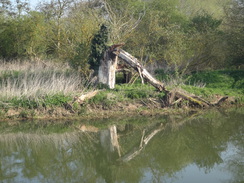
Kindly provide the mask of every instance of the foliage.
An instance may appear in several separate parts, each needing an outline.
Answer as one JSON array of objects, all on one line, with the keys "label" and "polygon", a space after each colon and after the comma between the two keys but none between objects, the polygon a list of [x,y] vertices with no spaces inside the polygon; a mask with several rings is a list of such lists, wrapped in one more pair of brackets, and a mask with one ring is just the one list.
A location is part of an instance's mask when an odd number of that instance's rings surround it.
[{"label": "foliage", "polygon": [[[98,106],[101,105],[103,109],[111,109],[116,102],[115,98],[113,98],[113,96],[114,95],[108,92],[104,91],[105,92],[100,92],[95,96],[88,101],[88,103],[94,105]],[[110,97],[111,95],[112,97]]]},{"label": "foliage", "polygon": [[244,0],[239,0],[241,1],[233,1],[225,10],[226,15],[225,18],[225,23],[227,44],[228,60],[229,66],[237,68],[239,68],[243,66],[244,54],[244,48],[243,44],[244,40],[244,23],[243,25],[244,19],[243,13],[244,9]]},{"label": "foliage", "polygon": [[[73,1],[75,0],[54,0],[50,2],[43,2],[38,5],[35,10],[30,10],[25,1],[17,1],[14,4],[7,0],[0,2],[0,57],[9,60],[16,58],[28,58],[34,60],[38,60],[38,58],[46,58],[53,59],[59,62],[69,62],[72,68],[80,71],[83,75],[88,76],[91,69],[97,71],[100,59],[102,58],[104,50],[111,44],[125,43],[124,49],[128,50],[131,54],[137,57],[147,65],[156,64],[166,71],[175,72],[179,77],[189,72],[210,69],[221,69],[229,67],[241,68],[243,64],[243,8],[243,0],[238,1],[226,0],[207,0],[203,1],[191,0],[186,0],[182,1],[174,0],[167,1],[157,0],[144,1],[138,0],[123,0],[119,1],[109,0]],[[107,31],[104,25],[108,26]]]},{"label": "foliage", "polygon": [[206,83],[206,87],[211,88],[230,88],[243,89],[244,85],[243,86],[244,71],[242,70],[238,71],[230,70],[222,70],[218,71],[207,71],[195,73],[191,75],[188,77],[186,82],[190,84],[193,84],[199,82]]},{"label": "foliage", "polygon": [[214,19],[213,17],[208,14],[204,13],[203,15],[198,15],[192,18],[191,23],[192,21],[191,26],[199,32],[205,33],[209,31],[209,30],[212,31],[216,30],[220,25],[221,24],[221,20]]},{"label": "foliage", "polygon": [[17,98],[19,97],[14,97],[5,101],[3,98],[3,102],[7,102],[9,105],[14,107],[15,108],[35,109],[39,108],[48,107],[63,107],[64,105],[65,104],[71,101],[72,101],[72,97],[67,95],[60,94],[57,94],[53,95],[48,95],[37,98],[33,98],[29,97],[30,98],[25,97]]},{"label": "foliage", "polygon": [[95,35],[91,42],[91,54],[89,55],[89,59],[88,63],[90,64],[90,68],[97,72],[100,64],[100,60],[103,58],[105,50],[107,49],[108,35],[108,30],[107,26],[103,24],[104,25],[101,25],[99,32],[96,34]]}]

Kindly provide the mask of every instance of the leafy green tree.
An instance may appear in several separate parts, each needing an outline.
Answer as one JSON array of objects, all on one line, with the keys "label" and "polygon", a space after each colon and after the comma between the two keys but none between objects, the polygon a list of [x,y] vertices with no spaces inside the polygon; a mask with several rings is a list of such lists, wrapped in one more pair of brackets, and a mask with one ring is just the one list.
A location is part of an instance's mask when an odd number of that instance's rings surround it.
[{"label": "leafy green tree", "polygon": [[197,15],[199,12],[203,11],[211,15],[215,18],[219,19],[224,16],[224,6],[234,0],[206,0],[202,1],[196,0],[181,0],[180,2],[179,0],[178,6],[179,10],[184,14],[185,14],[189,17],[193,17]]},{"label": "leafy green tree", "polygon": [[[132,50],[134,51],[134,54],[143,58],[150,62],[158,61],[162,63],[165,62],[167,56],[167,62],[170,64],[173,58],[168,57],[172,54],[167,50],[174,45],[176,46],[175,49],[180,46],[179,42],[179,38],[183,38],[184,36],[177,37],[176,35],[181,34],[183,28],[187,22],[186,16],[181,13],[177,8],[178,1],[166,1],[155,0],[149,1],[145,4],[146,13],[130,40],[128,41]],[[177,38],[178,40],[174,39]]]},{"label": "leafy green tree", "polygon": [[101,25],[99,32],[96,34],[95,35],[91,42],[91,54],[90,54],[88,63],[90,64],[90,68],[94,70],[96,73],[98,70],[98,68],[100,64],[100,60],[103,58],[104,52],[105,52],[107,48],[108,36],[108,30],[107,26],[103,24],[104,25]]},{"label": "leafy green tree", "polygon": [[223,38],[223,32],[220,28],[222,21],[213,17],[204,11],[203,13],[199,13],[191,19],[188,27],[187,34],[189,35],[190,45],[190,49],[194,51],[192,57],[188,61],[190,71],[200,70],[205,69],[223,68],[225,64],[226,53],[225,46],[226,42]]},{"label": "leafy green tree", "polygon": [[191,21],[190,26],[196,30],[196,31],[200,32],[205,33],[209,31],[213,31],[215,30],[221,25],[222,21],[217,19],[215,19],[210,15],[206,13],[202,13],[204,14],[202,16],[201,14],[193,17]]},{"label": "leafy green tree", "polygon": [[73,10],[68,15],[65,19],[66,38],[63,45],[62,50],[63,54],[65,54],[65,59],[69,60],[70,65],[74,68],[82,72],[84,76],[88,76],[90,72],[89,58],[91,53],[91,43],[94,36],[99,30],[101,22],[102,22],[99,16],[99,12],[93,7],[97,5],[93,2],[82,2],[77,4]]},{"label": "leafy green tree", "polygon": [[2,30],[0,33],[0,37],[1,45],[0,55],[5,58],[27,57],[31,58],[38,57],[41,55],[45,55],[46,51],[46,39],[45,34],[46,28],[45,21],[41,13],[35,12],[30,12],[29,15],[23,15],[17,18],[10,18],[0,23]]},{"label": "leafy green tree", "polygon": [[243,65],[244,55],[244,17],[243,13],[244,9],[244,0],[241,0],[237,1],[233,1],[226,9],[226,13],[225,28],[226,36],[228,43],[227,45],[228,49],[228,55],[229,53],[228,61],[230,65],[239,68]]},{"label": "leafy green tree", "polygon": [[72,7],[74,0],[55,0],[48,3],[44,2],[39,5],[39,10],[43,13],[44,13],[49,24],[50,29],[49,30],[49,49],[49,53],[56,56],[57,58],[61,58],[62,56],[62,46],[64,45],[63,41],[64,39],[62,38],[66,38],[65,25],[66,21],[64,19],[65,16]]}]

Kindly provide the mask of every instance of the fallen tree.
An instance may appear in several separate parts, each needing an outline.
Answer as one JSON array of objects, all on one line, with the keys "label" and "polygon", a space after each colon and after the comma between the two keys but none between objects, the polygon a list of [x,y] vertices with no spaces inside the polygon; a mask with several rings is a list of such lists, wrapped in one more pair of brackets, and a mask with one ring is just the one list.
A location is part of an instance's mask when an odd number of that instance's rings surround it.
[{"label": "fallen tree", "polygon": [[220,98],[217,102],[212,103],[200,97],[193,94],[191,94],[181,89],[181,90],[177,89],[169,90],[166,88],[165,84],[153,77],[146,69],[138,60],[138,59],[133,56],[127,52],[120,48],[123,44],[118,44],[112,46],[105,52],[104,57],[101,61],[99,69],[99,75],[98,77],[100,82],[106,85],[111,89],[113,89],[115,85],[115,75],[117,63],[119,58],[126,63],[132,68],[139,73],[140,76],[144,84],[144,80],[145,80],[153,86],[160,92],[164,92],[165,93],[165,97],[163,101],[164,102],[164,106],[170,106],[179,103],[184,100],[188,101],[191,104],[196,106],[205,107],[215,106],[226,100],[229,97],[224,97]]}]

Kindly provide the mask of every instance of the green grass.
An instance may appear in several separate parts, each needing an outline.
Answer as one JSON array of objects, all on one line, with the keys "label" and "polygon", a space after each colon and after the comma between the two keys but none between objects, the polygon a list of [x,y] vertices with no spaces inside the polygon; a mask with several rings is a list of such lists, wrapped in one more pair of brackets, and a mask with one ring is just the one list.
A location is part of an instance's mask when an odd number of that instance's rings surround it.
[{"label": "green grass", "polygon": [[206,99],[212,99],[216,95],[235,97],[240,103],[244,103],[244,70],[224,70],[210,71],[206,71],[196,72],[178,79],[174,79],[174,76],[169,74],[168,75],[163,72],[159,70],[156,77],[160,79],[167,84],[168,88],[172,89],[174,87],[179,87],[189,92],[202,97]]},{"label": "green grass", "polygon": [[[227,96],[231,97],[235,97],[236,101],[240,103],[244,103],[244,71],[242,70],[222,70],[220,71],[207,71],[203,72],[195,73],[189,76],[188,77],[186,81],[187,85],[182,86],[183,89],[187,90],[187,91],[206,98],[209,98],[215,95]],[[204,83],[206,87],[198,87],[193,83]]]},{"label": "green grass", "polygon": [[60,94],[55,94],[53,95],[47,95],[42,97],[36,98],[20,97],[14,97],[10,99],[6,99],[1,102],[0,104],[0,108],[3,109],[15,108],[34,109],[50,107],[64,107],[64,105],[73,100],[73,97],[71,96]]},{"label": "green grass", "polygon": [[216,88],[235,89],[244,89],[244,70],[222,70],[220,71],[207,71],[195,73],[187,77],[186,82],[187,83],[190,85],[192,85],[199,82],[205,83],[207,88]]},{"label": "green grass", "polygon": [[[20,110],[19,117],[24,118],[37,115],[35,113],[35,109],[61,107],[66,109],[66,104],[71,104],[76,95],[81,95],[87,90],[89,81],[84,81],[78,74],[67,67],[55,66],[46,67],[38,65],[34,66],[30,65],[22,66],[19,62],[19,65],[5,65],[0,70],[0,117],[5,115],[9,109],[16,109]],[[228,96],[234,96],[240,103],[244,103],[244,70],[222,70],[220,71],[211,71],[197,72],[181,78],[174,79],[173,75],[168,75],[163,72],[157,71],[156,77],[160,79],[165,83],[167,88],[171,89],[175,87],[180,87],[189,92],[193,93],[206,99],[213,99],[215,95]],[[87,112],[87,105],[98,106],[102,106],[103,109],[108,110],[121,103],[146,102],[149,98],[162,99],[166,93],[159,93],[154,87],[149,84],[141,84],[139,80],[132,84],[116,84],[115,89],[111,90],[101,85],[97,87],[102,90],[94,97],[87,101],[82,105],[75,103],[73,104],[73,108],[79,116]]]},{"label": "green grass", "polygon": [[[0,110],[8,111],[8,109],[13,108],[34,109],[50,107],[64,107],[65,104],[72,101],[75,95],[81,95],[89,86],[89,81],[85,79],[77,72],[73,70],[67,65],[60,63],[59,64],[51,62],[22,62],[18,61],[12,62],[6,62],[0,61],[1,66],[0,71]],[[21,116],[27,116],[22,111]]]}]

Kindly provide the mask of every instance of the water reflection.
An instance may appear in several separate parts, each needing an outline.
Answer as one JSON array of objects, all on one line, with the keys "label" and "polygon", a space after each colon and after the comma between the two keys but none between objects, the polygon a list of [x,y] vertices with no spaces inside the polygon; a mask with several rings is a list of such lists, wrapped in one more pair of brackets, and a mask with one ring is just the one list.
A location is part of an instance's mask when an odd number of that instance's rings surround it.
[{"label": "water reflection", "polygon": [[[243,160],[244,154],[244,129],[243,120],[244,114],[241,112],[229,112],[224,114],[217,112],[210,112],[206,114],[190,116],[187,118],[167,116],[156,119],[154,123],[151,119],[144,119],[151,122],[140,125],[136,124],[131,124],[110,125],[109,127],[101,129],[90,125],[78,125],[76,129],[70,132],[60,133],[4,133],[0,135],[0,182],[94,182],[184,182],[188,182],[194,178],[197,180],[201,174],[201,179],[204,183],[208,180],[216,182],[244,182],[243,174],[244,164]],[[191,174],[195,171],[199,173]]]}]

